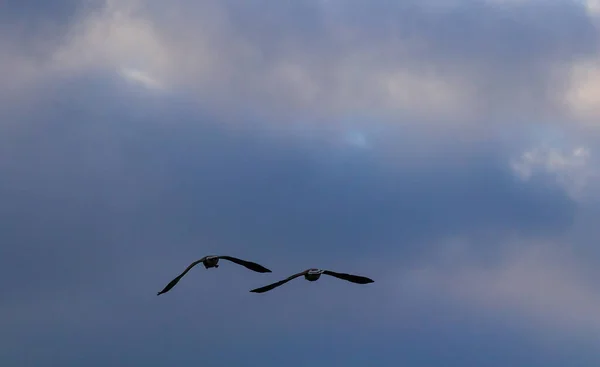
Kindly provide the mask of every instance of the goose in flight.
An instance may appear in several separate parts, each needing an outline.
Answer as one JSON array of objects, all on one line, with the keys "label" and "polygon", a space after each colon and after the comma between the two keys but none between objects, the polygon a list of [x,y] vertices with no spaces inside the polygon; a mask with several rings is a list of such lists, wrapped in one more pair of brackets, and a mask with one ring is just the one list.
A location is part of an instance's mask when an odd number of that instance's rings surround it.
[{"label": "goose in flight", "polygon": [[318,280],[322,274],[329,275],[341,279],[355,283],[362,284],[366,284],[375,282],[371,279],[366,277],[342,273],[333,272],[333,271],[311,268],[299,273],[293,275],[285,279],[272,284],[251,290],[250,292],[259,293],[263,293],[273,289],[282,285],[298,277],[303,276],[307,280],[312,282]]},{"label": "goose in flight", "polygon": [[220,259],[228,260],[235,263],[243,266],[247,268],[256,272],[263,273],[267,273],[272,271],[256,263],[239,259],[234,257],[228,256],[206,256],[193,262],[179,275],[166,285],[164,289],[157,293],[157,296],[167,292],[177,284],[183,276],[195,266],[200,263],[202,263],[206,269],[219,267],[218,263]]}]

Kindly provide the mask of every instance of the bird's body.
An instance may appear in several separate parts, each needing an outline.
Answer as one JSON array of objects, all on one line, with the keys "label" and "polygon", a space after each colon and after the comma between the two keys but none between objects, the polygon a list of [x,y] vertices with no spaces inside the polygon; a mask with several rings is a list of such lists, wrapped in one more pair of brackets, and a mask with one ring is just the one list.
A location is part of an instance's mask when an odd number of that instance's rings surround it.
[{"label": "bird's body", "polygon": [[316,281],[324,274],[355,283],[360,284],[366,284],[375,282],[371,279],[366,277],[342,273],[333,272],[333,271],[311,268],[299,273],[293,275],[283,280],[273,283],[269,285],[254,289],[249,292],[256,293],[263,293],[273,289],[282,285],[300,276],[304,276],[305,280],[312,282]]},{"label": "bird's body", "polygon": [[201,263],[204,265],[205,269],[214,268],[219,268],[219,259],[225,259],[245,267],[256,272],[263,273],[271,272],[272,271],[256,263],[236,258],[229,256],[222,256],[210,255],[193,262],[179,275],[170,282],[165,288],[156,294],[160,295],[169,291],[180,281],[183,276],[195,266]]},{"label": "bird's body", "polygon": [[304,278],[309,281],[317,281],[321,276],[322,273],[323,275],[323,270],[315,269],[310,269],[304,274]]},{"label": "bird's body", "polygon": [[219,261],[219,257],[217,256],[211,255],[213,256],[206,256],[203,261],[202,260],[204,266],[206,269],[213,268],[217,268],[219,267],[218,263]]}]

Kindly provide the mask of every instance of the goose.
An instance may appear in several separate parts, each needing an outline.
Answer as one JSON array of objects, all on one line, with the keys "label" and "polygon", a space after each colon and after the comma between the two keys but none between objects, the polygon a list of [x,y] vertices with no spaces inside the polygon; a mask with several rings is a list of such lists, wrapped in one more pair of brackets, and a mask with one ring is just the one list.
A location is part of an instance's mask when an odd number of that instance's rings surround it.
[{"label": "goose", "polygon": [[227,260],[243,266],[247,268],[256,272],[263,273],[268,273],[272,271],[256,263],[244,260],[229,256],[220,256],[210,255],[193,262],[179,275],[164,287],[165,288],[156,294],[160,295],[167,292],[173,288],[187,272],[191,270],[195,266],[200,263],[202,263],[206,269],[213,268],[218,268],[219,266],[218,262],[221,259]]},{"label": "goose", "polygon": [[316,281],[324,274],[355,283],[362,284],[374,283],[374,280],[366,277],[355,275],[348,274],[344,273],[339,273],[328,270],[317,269],[315,268],[311,268],[299,273],[293,275],[283,280],[273,283],[269,285],[254,289],[249,292],[256,293],[263,293],[273,289],[282,285],[298,277],[303,276],[307,280],[312,282]]}]

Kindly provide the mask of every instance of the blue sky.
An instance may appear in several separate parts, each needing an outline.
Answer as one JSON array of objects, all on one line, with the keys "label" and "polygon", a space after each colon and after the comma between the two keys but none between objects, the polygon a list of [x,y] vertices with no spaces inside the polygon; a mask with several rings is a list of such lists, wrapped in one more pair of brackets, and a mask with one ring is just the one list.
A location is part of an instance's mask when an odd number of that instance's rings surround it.
[{"label": "blue sky", "polygon": [[[600,362],[600,271],[597,218],[600,213],[600,162],[597,157],[600,110],[600,4],[596,1],[365,1],[105,0],[30,1],[4,1],[0,13],[0,277],[0,365],[5,366],[161,366],[196,363],[208,366],[305,366],[315,364],[358,366],[451,366],[596,367]],[[225,254],[259,262],[274,271],[262,275],[225,262],[218,270],[193,269],[170,293],[156,298],[156,292],[194,260],[208,254]],[[299,279],[264,295],[247,292],[310,267],[370,276],[376,283],[363,286],[324,277],[313,284]]]}]

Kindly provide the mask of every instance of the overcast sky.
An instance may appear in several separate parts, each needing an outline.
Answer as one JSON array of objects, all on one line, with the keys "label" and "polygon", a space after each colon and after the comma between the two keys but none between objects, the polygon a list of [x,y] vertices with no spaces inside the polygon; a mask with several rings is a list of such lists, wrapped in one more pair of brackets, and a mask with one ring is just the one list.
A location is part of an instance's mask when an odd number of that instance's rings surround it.
[{"label": "overcast sky", "polygon": [[[226,0],[7,0],[0,7],[0,365],[7,366],[309,366],[597,367],[600,363],[600,248],[598,244],[600,207],[600,2],[595,0],[436,0],[308,0],[304,1]],[[313,266],[372,277],[376,283],[360,286],[326,276],[311,284],[301,278],[263,295],[247,292]],[[218,269],[194,268],[172,291],[157,298],[156,293],[193,261],[209,254],[231,255],[260,263],[274,271],[263,275],[225,261]]]}]

